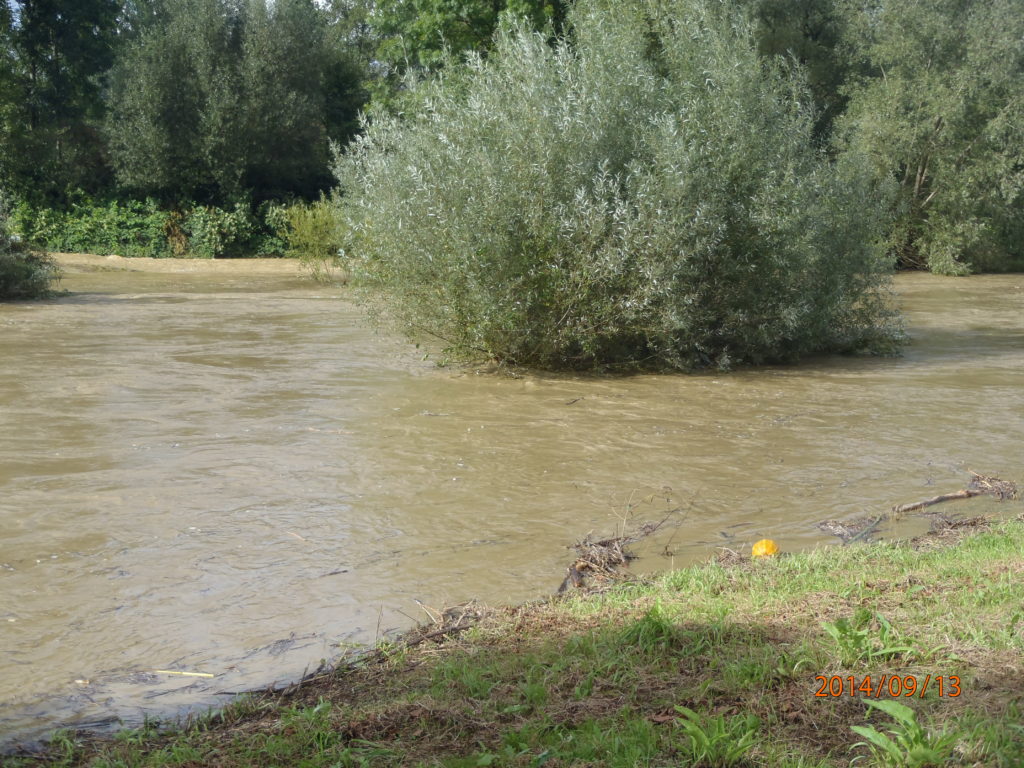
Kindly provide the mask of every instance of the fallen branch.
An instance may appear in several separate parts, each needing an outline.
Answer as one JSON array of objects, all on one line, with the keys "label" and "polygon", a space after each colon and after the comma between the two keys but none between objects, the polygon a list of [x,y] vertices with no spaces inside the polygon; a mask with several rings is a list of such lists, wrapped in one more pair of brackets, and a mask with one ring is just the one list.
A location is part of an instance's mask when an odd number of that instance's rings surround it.
[{"label": "fallen branch", "polygon": [[993,476],[985,476],[971,471],[973,477],[968,487],[957,492],[944,494],[919,502],[909,504],[894,506],[892,510],[892,515],[898,515],[924,508],[940,503],[948,501],[971,498],[982,495],[991,495],[1001,501],[1007,499],[1014,499],[1018,497],[1018,488],[1013,482],[1005,481]]},{"label": "fallen branch", "polygon": [[913,503],[895,506],[891,509],[893,514],[901,514],[913,511],[944,502],[953,500],[970,498],[984,494],[987,492],[977,489],[964,489],[957,492],[944,494],[922,501]]},{"label": "fallen branch", "polygon": [[992,476],[987,476],[971,471],[972,478],[967,487],[959,491],[940,495],[918,502],[894,506],[889,514],[862,517],[846,521],[828,520],[819,523],[817,527],[841,539],[844,545],[868,538],[877,531],[884,521],[895,519],[904,514],[926,508],[939,503],[985,495],[992,496],[1000,501],[1019,498],[1019,490],[1015,483]]}]

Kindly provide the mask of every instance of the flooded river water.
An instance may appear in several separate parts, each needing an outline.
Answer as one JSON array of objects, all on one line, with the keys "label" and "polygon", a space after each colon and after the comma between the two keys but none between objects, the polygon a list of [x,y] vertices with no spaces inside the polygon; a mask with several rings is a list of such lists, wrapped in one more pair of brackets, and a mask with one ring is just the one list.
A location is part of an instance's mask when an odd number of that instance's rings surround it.
[{"label": "flooded river water", "polygon": [[[40,303],[0,304],[0,743],[34,738],[47,728],[136,722],[225,702],[224,693],[294,679],[345,644],[373,642],[382,632],[428,618],[416,601],[438,607],[475,598],[488,602],[523,601],[556,589],[571,556],[565,547],[591,531],[602,535],[682,509],[656,536],[640,545],[640,571],[703,560],[719,547],[742,548],[767,535],[789,551],[836,543],[815,526],[822,519],[852,517],[964,487],[969,469],[1024,481],[1024,275],[954,279],[905,274],[896,281],[912,341],[901,358],[832,358],[726,375],[602,377],[556,376],[509,377],[438,368],[403,341],[373,332],[340,288],[319,287],[288,274],[247,274],[245,261],[216,273],[83,272],[65,276],[66,297]],[[979,499],[948,508],[950,512],[994,511],[995,502]],[[910,517],[891,535],[914,535],[928,524]],[[184,677],[157,670],[199,672],[215,677]]]}]

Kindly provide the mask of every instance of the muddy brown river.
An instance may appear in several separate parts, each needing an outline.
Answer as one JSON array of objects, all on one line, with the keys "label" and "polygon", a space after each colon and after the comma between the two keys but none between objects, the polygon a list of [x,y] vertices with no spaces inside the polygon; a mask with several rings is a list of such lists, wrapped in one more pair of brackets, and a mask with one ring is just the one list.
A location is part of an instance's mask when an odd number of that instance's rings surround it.
[{"label": "muddy brown river", "polygon": [[[57,726],[102,727],[223,705],[228,693],[295,679],[344,649],[428,618],[425,609],[476,599],[491,603],[529,600],[555,590],[572,555],[565,547],[590,532],[603,536],[680,509],[655,536],[638,545],[638,570],[655,570],[705,559],[720,546],[740,550],[768,536],[790,551],[837,544],[815,524],[826,518],[854,517],[963,487],[971,470],[1024,481],[1024,275],[948,279],[925,275],[900,275],[896,284],[912,341],[901,358],[832,358],[726,375],[602,377],[528,375],[518,378],[439,368],[402,340],[373,331],[342,289],[316,286],[284,271],[253,272],[243,261],[212,273],[70,272],[61,285],[72,294],[46,302],[0,304],[0,743],[27,742]],[[974,514],[1004,509],[988,499],[949,504],[944,511]],[[910,517],[884,533],[906,537],[927,529],[927,520]]]}]

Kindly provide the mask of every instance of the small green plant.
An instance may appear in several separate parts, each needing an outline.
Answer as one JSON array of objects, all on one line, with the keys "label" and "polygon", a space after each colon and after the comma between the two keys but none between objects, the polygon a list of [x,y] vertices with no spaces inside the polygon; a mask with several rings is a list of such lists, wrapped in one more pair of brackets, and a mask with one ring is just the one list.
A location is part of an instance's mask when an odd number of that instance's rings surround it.
[{"label": "small green plant", "polygon": [[142,745],[152,740],[159,732],[159,721],[151,718],[148,715],[144,717],[143,722],[138,728],[127,728],[120,731],[115,735],[115,740],[122,743],[136,745]]},{"label": "small green plant", "polygon": [[81,745],[76,741],[74,732],[70,730],[61,729],[54,732],[51,736],[48,743],[48,750],[54,757],[54,762],[58,764],[64,763],[71,764],[81,752]]},{"label": "small green plant", "polygon": [[669,618],[659,601],[643,617],[626,626],[622,633],[622,640],[624,644],[633,646],[645,653],[651,653],[661,651],[675,644],[678,633],[677,627]]},{"label": "small green plant", "polygon": [[950,757],[957,738],[956,734],[939,733],[932,736],[917,720],[916,713],[909,707],[895,700],[868,701],[869,707],[880,710],[895,720],[894,727],[885,734],[870,726],[850,726],[853,731],[868,740],[855,744],[854,748],[867,746],[876,765],[889,766],[896,768],[926,768],[943,765]]},{"label": "small green plant", "polygon": [[286,233],[287,245],[286,255],[301,260],[316,281],[326,282],[337,279],[339,271],[341,244],[331,204],[324,198],[308,204],[295,204],[286,209],[287,223]]},{"label": "small green plant", "polygon": [[760,727],[760,720],[752,715],[728,718],[721,715],[713,718],[701,716],[689,708],[676,706],[676,710],[681,716],[676,722],[689,738],[689,744],[683,748],[683,752],[692,763],[717,768],[739,765],[755,744],[755,739]]},{"label": "small green plant", "polygon": [[[822,622],[822,627],[833,639],[837,645],[841,665],[850,666],[859,663],[892,658],[913,652],[913,647],[896,645],[897,633],[890,623],[880,614],[873,614],[866,609],[859,609],[851,619],[841,618],[834,623]],[[877,622],[877,629],[872,627],[872,618]]]}]

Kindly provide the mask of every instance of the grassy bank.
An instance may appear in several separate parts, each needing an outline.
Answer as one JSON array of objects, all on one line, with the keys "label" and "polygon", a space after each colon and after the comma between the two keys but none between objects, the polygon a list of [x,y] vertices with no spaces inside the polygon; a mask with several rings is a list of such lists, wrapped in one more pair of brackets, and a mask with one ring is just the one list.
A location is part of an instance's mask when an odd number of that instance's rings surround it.
[{"label": "grassy bank", "polygon": [[[1021,716],[1024,669],[1024,527],[1023,516],[1009,522],[946,526],[941,533],[910,544],[853,545],[760,560],[732,557],[588,595],[489,612],[479,620],[463,611],[366,656],[359,663],[324,674],[284,692],[255,696],[170,735],[151,728],[124,732],[113,741],[85,743],[59,735],[48,758],[52,765],[80,766],[541,766],[829,766],[862,765],[927,766],[931,765],[1024,766],[1024,730]],[[26,757],[11,766],[37,765]]]}]

